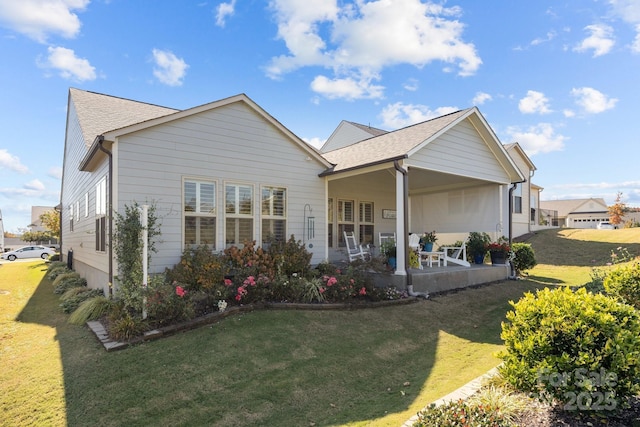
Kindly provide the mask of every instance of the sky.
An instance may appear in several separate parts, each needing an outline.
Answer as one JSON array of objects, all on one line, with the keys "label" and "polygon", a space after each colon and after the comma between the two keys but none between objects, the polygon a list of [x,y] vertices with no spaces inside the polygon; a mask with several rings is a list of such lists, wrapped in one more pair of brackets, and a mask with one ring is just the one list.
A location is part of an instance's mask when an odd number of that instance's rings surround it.
[{"label": "sky", "polygon": [[639,148],[640,122],[636,109],[640,100],[640,0],[487,0],[430,1],[426,0],[231,0],[225,1],[107,0],[0,0],[0,206],[5,231],[21,232],[31,223],[31,206],[54,206],[59,203],[68,93],[72,87],[182,110],[244,93],[303,140],[319,148],[343,119],[388,130],[392,130],[476,105],[503,144],[518,142],[538,169],[531,181],[542,187],[541,200],[599,197],[611,206],[621,192],[621,201],[632,207],[640,206]]}]

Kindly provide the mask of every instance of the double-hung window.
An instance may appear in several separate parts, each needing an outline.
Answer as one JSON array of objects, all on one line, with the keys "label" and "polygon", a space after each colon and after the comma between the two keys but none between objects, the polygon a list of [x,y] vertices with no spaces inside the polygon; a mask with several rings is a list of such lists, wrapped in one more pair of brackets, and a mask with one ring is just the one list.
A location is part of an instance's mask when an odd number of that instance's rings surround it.
[{"label": "double-hung window", "polygon": [[249,185],[227,183],[225,186],[225,243],[227,247],[234,246],[243,247],[245,242],[251,242],[254,240],[253,197],[253,186]]},{"label": "double-hung window", "polygon": [[353,200],[345,200],[339,199],[337,208],[338,222],[338,237],[339,247],[345,247],[346,245],[344,238],[344,232],[351,232],[355,231],[355,225],[354,202]]},{"label": "double-hung window", "polygon": [[261,205],[262,223],[262,242],[277,241],[282,242],[286,241],[286,197],[287,193],[285,188],[277,187],[262,187]]},{"label": "double-hung window", "polygon": [[96,184],[95,191],[96,195],[95,200],[96,200],[95,211],[95,250],[101,252],[106,252],[106,225],[107,203],[107,186],[106,177],[104,177]]},{"label": "double-hung window", "polygon": [[193,247],[201,245],[207,245],[215,250],[216,236],[216,186],[215,182],[192,180],[184,180],[183,193],[184,206],[183,210],[184,218],[184,243],[185,247]]},{"label": "double-hung window", "polygon": [[513,213],[522,213],[522,184],[518,183],[515,188],[513,192]]},{"label": "double-hung window", "polygon": [[360,244],[373,244],[374,242],[373,238],[374,234],[374,207],[373,202],[359,202],[359,218]]}]

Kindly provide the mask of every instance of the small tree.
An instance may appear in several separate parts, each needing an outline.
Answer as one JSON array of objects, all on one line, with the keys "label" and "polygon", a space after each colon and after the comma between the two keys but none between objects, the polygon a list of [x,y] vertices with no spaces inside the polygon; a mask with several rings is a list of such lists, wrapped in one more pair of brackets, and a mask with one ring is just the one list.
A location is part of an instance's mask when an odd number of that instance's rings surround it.
[{"label": "small tree", "polygon": [[60,214],[55,210],[49,210],[38,216],[42,224],[49,232],[52,237],[59,240],[60,234]]},{"label": "small tree", "polygon": [[624,222],[623,218],[627,210],[626,204],[622,200],[622,192],[618,192],[614,205],[608,207],[608,211],[610,219],[610,222],[616,226]]}]

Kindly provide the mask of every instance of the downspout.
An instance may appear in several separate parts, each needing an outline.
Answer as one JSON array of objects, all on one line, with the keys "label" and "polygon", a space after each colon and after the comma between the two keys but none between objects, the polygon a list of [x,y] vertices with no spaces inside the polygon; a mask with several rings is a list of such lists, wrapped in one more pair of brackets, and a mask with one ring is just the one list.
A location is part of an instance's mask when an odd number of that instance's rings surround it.
[{"label": "downspout", "polygon": [[[508,196],[508,216],[509,230],[508,243],[510,248],[512,247],[513,233],[512,229],[513,227],[513,192],[517,187],[518,183],[513,183],[512,187],[509,189]],[[509,270],[510,272],[508,278],[513,280],[517,279],[514,267],[512,262],[509,262]]]},{"label": "downspout", "polygon": [[103,146],[104,140],[104,136],[100,135],[98,138],[98,148],[107,155],[109,159],[108,174],[108,217],[109,221],[108,236],[109,241],[108,248],[109,270],[108,274],[109,280],[109,292],[112,293],[113,285],[113,247],[112,243],[113,231],[112,233],[113,225],[112,207],[113,195],[113,163],[112,152],[107,149]]},{"label": "downspout", "polygon": [[[398,160],[394,160],[394,168],[403,175],[403,209],[404,213],[403,218],[403,230],[404,236],[408,236],[408,195],[408,172],[400,166]],[[407,273],[407,292],[409,296],[428,298],[428,294],[420,292],[413,292],[412,274]],[[404,269],[408,272],[409,268],[408,245],[405,245]]]}]

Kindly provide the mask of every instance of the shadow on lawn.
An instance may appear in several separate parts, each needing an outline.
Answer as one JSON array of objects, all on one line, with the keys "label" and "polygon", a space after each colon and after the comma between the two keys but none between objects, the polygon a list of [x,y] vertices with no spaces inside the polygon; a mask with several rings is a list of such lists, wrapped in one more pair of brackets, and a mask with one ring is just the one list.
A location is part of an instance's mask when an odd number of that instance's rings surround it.
[{"label": "shadow on lawn", "polygon": [[435,364],[452,363],[456,371],[478,361],[473,344],[500,345],[500,324],[510,307],[507,301],[519,298],[524,291],[536,288],[536,283],[506,282],[444,295],[409,305],[367,310],[321,311],[261,310],[230,317],[219,323],[111,353],[106,353],[87,328],[68,325],[49,280],[42,281],[17,319],[23,322],[32,322],[56,328],[62,363],[68,425],[261,425],[337,425],[363,422],[405,412],[418,403],[423,406],[429,403],[415,400],[429,380],[445,381],[459,374],[437,368]]}]

